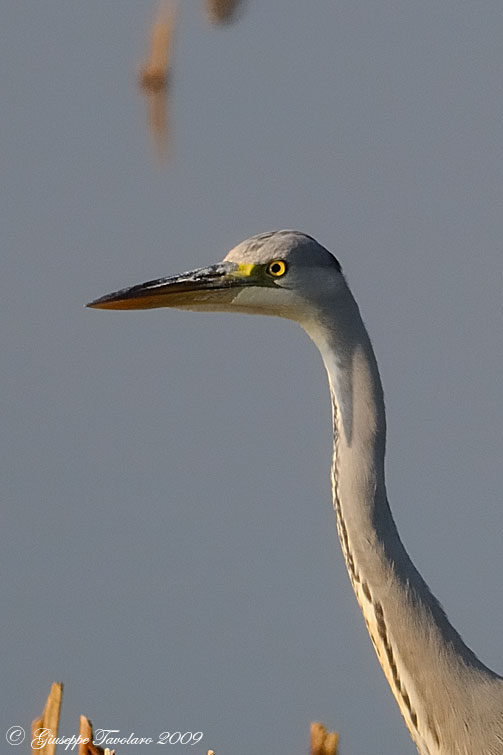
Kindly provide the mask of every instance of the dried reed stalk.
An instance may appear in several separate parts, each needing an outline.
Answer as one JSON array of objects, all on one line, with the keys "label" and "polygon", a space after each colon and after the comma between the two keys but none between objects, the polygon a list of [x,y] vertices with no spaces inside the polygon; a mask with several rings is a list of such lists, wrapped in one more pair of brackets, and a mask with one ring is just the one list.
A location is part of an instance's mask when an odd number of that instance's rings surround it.
[{"label": "dried reed stalk", "polygon": [[313,722],[310,729],[311,737],[311,746],[310,755],[337,755],[338,735],[336,732],[329,732],[320,722]]},{"label": "dried reed stalk", "polygon": [[140,70],[140,84],[143,89],[150,92],[156,92],[165,90],[168,84],[172,54],[172,43],[175,25],[176,13],[176,8],[174,4],[165,1],[160,3],[157,16],[152,28],[149,59]]},{"label": "dried reed stalk", "polygon": [[115,755],[115,751],[105,748],[105,749],[93,744],[94,735],[91,721],[84,716],[80,716],[80,730],[79,728],[80,739],[78,755]]},{"label": "dried reed stalk", "polygon": [[[53,683],[41,717],[34,720],[32,724],[32,738],[34,741],[37,737],[36,731],[42,729],[51,731],[51,738],[56,739],[58,735],[59,721],[62,699],[63,683]],[[311,739],[310,748],[310,755],[337,755],[338,733],[330,732],[319,722],[312,722],[310,730]],[[84,716],[80,716],[80,722],[78,755],[115,755],[115,751],[105,748],[105,749],[93,744],[93,729],[91,721]],[[42,748],[33,747],[32,751],[33,755],[56,755],[56,742],[45,744]],[[215,755],[215,750],[208,750],[206,755]]]},{"label": "dried reed stalk", "polygon": [[225,24],[229,23],[234,19],[237,9],[240,4],[240,0],[207,0],[206,9],[208,17],[211,23],[218,24]]},{"label": "dried reed stalk", "polygon": [[173,41],[176,17],[176,5],[172,2],[168,4],[165,0],[159,6],[157,17],[152,28],[149,60],[140,70],[139,80],[141,88],[148,98],[148,106],[149,128],[159,158],[164,161],[168,155],[169,149],[168,91],[172,61]]},{"label": "dried reed stalk", "polygon": [[[41,717],[36,719],[32,723],[32,743],[37,739],[37,732],[43,729],[50,731],[50,738],[56,738],[58,734],[59,719],[62,699],[63,687],[63,683],[53,683],[49,694]],[[48,742],[38,749],[34,744],[32,750],[32,754],[39,753],[43,755],[55,755],[56,749],[56,744]]]}]

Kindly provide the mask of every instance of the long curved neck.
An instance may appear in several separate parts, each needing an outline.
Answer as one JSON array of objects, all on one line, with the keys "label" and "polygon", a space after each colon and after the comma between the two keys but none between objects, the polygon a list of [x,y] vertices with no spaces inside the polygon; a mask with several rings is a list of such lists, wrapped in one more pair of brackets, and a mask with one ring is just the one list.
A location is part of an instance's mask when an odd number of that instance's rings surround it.
[{"label": "long curved neck", "polygon": [[[386,425],[382,388],[374,353],[356,303],[348,289],[339,311],[322,313],[304,327],[321,352],[327,371],[332,395],[334,428],[334,451],[332,473],[333,500],[337,518],[338,531],[349,576],[379,660],[413,739],[422,754],[451,753],[442,743],[451,730],[459,729],[463,715],[469,715],[466,705],[467,686],[500,679],[484,666],[464,643],[447,619],[441,607],[412,563],[400,539],[386,497],[384,466]],[[449,703],[438,704],[441,697]]]}]

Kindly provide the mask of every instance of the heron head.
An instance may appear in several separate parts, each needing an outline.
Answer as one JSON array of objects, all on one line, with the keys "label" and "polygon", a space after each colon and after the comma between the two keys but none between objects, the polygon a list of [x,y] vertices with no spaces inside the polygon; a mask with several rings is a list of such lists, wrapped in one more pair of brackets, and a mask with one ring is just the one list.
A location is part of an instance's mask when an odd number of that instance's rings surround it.
[{"label": "heron head", "polygon": [[234,311],[255,314],[277,315],[302,322],[308,318],[327,301],[337,302],[338,294],[346,288],[340,265],[334,256],[312,238],[298,231],[282,230],[254,236],[234,247],[221,263],[170,277],[157,279],[106,295],[90,303],[89,307],[107,309],[139,309],[167,307],[201,311]]}]

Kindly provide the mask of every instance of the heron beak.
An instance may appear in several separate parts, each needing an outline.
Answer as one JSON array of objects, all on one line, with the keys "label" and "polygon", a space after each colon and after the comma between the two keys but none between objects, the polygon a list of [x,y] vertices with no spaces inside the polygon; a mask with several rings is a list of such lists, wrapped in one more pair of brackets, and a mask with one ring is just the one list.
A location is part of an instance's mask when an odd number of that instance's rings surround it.
[{"label": "heron beak", "polygon": [[170,277],[153,280],[108,294],[89,303],[87,307],[104,309],[131,310],[165,307],[206,310],[226,310],[238,293],[236,289],[251,285],[257,285],[257,281],[253,273],[254,265],[237,264],[230,262],[222,262],[215,265]]}]

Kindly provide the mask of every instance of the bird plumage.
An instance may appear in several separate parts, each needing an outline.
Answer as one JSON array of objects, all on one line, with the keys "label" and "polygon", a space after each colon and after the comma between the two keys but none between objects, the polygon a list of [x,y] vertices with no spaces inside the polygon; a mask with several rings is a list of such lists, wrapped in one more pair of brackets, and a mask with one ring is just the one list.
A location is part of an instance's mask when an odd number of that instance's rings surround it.
[{"label": "bird plumage", "polygon": [[503,755],[503,679],[488,668],[466,646],[408,556],[397,531],[387,499],[384,468],[386,424],[382,386],[371,342],[355,301],[335,257],[312,238],[297,231],[277,231],[252,237],[233,248],[219,266],[152,282],[103,297],[90,306],[110,308],[141,308],[145,306],[174,306],[187,309],[231,311],[282,316],[297,321],[317,345],[326,367],[333,404],[334,448],[332,471],[332,489],[339,536],[349,576],[380,663],[420,755]]}]

